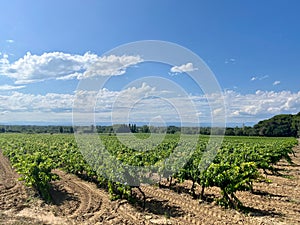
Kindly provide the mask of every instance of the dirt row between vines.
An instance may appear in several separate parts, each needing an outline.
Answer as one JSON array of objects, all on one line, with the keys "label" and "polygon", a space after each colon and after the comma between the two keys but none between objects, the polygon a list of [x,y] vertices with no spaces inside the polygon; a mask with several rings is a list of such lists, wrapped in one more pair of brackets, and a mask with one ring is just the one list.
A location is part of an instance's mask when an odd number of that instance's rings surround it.
[{"label": "dirt row between vines", "polygon": [[[277,165],[284,176],[266,176],[272,183],[254,183],[255,194],[240,191],[237,195],[247,208],[248,213],[239,212],[235,210],[225,209],[215,204],[212,199],[220,196],[218,188],[208,188],[205,193],[208,201],[201,201],[194,199],[187,193],[191,184],[188,182],[172,187],[171,190],[154,186],[141,186],[146,195],[146,207],[144,212],[140,203],[130,204],[125,200],[110,201],[108,193],[101,189],[97,188],[95,184],[84,181],[73,175],[67,174],[59,170],[53,171],[60,176],[61,180],[53,182],[53,189],[51,193],[54,199],[54,203],[50,205],[44,203],[36,197],[32,191],[24,186],[18,179],[18,175],[11,167],[8,160],[0,153],[0,224],[10,225],[29,224],[64,224],[68,225],[79,224],[191,224],[300,224],[300,146],[296,146],[295,151],[295,156],[291,156],[295,165],[290,165],[283,161]],[[200,186],[195,191],[200,192]]]}]

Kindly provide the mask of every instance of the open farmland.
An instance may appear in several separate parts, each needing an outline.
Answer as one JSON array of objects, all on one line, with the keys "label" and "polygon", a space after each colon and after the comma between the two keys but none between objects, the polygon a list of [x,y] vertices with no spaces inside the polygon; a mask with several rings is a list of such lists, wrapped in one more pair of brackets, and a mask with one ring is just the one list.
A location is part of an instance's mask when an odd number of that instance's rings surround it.
[{"label": "open farmland", "polygon": [[[140,183],[138,187],[119,184],[96,173],[94,167],[89,166],[79,150],[73,135],[53,135],[1,134],[0,139],[0,146],[1,150],[0,159],[0,224],[159,224],[300,224],[300,182],[300,148],[295,138],[286,138],[226,137],[213,162],[207,169],[201,170],[197,167],[204,152],[208,137],[204,136],[199,139],[196,149],[191,158],[181,170],[174,174],[172,180],[161,179],[160,184],[148,185]],[[158,163],[172,152],[178,142],[178,137],[174,135],[169,135],[151,151],[145,152],[136,152],[124,147],[114,136],[103,135],[102,139],[110,153],[126,164],[143,166]],[[144,205],[142,193],[146,196]]]}]

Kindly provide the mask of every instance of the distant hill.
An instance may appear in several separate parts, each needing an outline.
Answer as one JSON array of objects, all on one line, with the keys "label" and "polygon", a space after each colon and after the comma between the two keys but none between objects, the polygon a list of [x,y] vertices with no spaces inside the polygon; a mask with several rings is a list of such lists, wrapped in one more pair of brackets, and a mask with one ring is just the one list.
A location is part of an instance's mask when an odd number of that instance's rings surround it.
[{"label": "distant hill", "polygon": [[299,113],[295,115],[289,114],[283,114],[277,115],[269,119],[261,121],[253,127],[258,135],[263,136],[271,136],[284,137],[291,136],[295,137],[300,136],[300,111]]}]

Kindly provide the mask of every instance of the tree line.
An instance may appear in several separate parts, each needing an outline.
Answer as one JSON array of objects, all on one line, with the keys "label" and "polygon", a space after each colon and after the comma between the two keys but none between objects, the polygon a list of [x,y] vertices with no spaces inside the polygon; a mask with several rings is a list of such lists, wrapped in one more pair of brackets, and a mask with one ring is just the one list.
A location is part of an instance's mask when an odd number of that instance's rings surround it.
[{"label": "tree line", "polygon": [[[226,127],[225,129],[218,127],[181,127],[175,126],[159,127],[144,125],[139,126],[135,124],[118,124],[111,126],[92,125],[88,126],[80,126],[80,132],[87,133],[108,133],[112,134],[117,133],[164,133],[173,134],[177,133],[192,134],[199,134],[208,135],[212,134],[219,135],[225,134],[227,136],[258,136],[281,137],[300,137],[300,111],[297,115],[285,114],[277,115],[269,119],[260,121],[253,126],[231,127]],[[27,125],[0,125],[0,133],[48,133],[52,134],[59,133],[74,133],[74,128],[76,132],[76,127],[68,126],[55,126],[51,125],[47,126]]]}]

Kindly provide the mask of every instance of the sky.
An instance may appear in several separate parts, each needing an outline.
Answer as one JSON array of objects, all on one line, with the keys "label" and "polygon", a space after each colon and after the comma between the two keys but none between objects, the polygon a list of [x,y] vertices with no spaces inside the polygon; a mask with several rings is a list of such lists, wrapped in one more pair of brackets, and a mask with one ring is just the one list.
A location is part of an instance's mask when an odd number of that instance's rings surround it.
[{"label": "sky", "polygon": [[[71,124],[77,121],[100,124],[140,122],[151,125],[158,125],[175,123],[190,124],[210,124],[214,121],[226,121],[227,126],[232,125],[253,124],[278,114],[297,114],[300,110],[300,13],[300,2],[296,0],[265,0],[261,1],[217,0],[202,1],[198,0],[183,1],[171,0],[98,0],[32,1],[10,0],[0,2],[0,124]],[[147,49],[147,40],[155,40],[156,45],[146,51],[154,52],[156,58],[164,58],[176,63],[171,64],[147,60],[147,54],[143,48],[130,51],[124,46],[144,41]],[[176,45],[180,51],[176,52],[163,50],[159,43],[168,43],[172,46]],[[200,61],[183,53],[188,50],[199,57]],[[209,83],[210,78],[214,78],[214,83]]]}]

